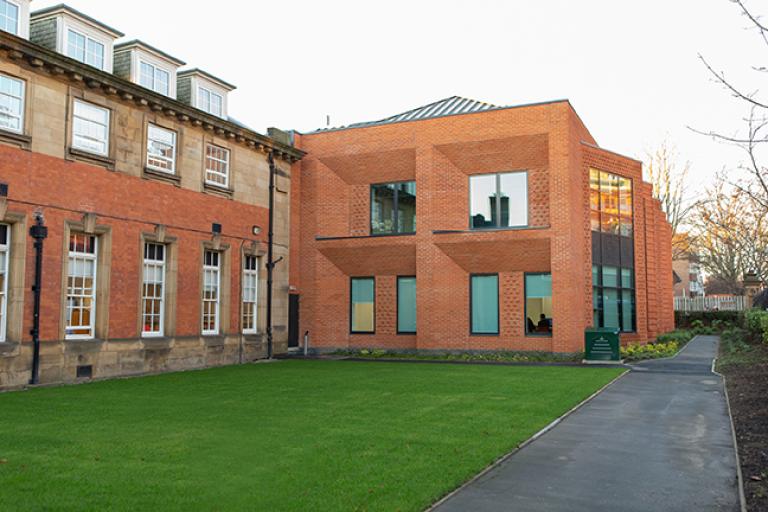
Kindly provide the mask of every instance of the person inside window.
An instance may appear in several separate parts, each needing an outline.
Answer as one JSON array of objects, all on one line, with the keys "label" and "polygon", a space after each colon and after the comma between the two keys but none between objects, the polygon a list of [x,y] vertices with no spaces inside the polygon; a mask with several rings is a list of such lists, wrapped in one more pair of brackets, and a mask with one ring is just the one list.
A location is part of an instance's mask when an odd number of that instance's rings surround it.
[{"label": "person inside window", "polygon": [[552,331],[551,320],[546,318],[546,314],[542,313],[539,320],[536,331],[542,333],[549,333]]}]

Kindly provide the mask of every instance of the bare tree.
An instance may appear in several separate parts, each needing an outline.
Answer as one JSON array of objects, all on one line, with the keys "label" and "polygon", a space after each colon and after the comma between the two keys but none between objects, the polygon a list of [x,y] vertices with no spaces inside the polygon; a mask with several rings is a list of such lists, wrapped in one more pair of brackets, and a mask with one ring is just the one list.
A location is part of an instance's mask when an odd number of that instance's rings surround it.
[{"label": "bare tree", "polygon": [[647,162],[645,166],[646,177],[652,185],[653,197],[659,200],[673,231],[673,259],[678,259],[690,251],[690,237],[681,233],[682,229],[697,204],[687,199],[686,192],[687,177],[690,169],[690,161],[683,164],[678,163],[678,155],[674,147],[665,141],[653,152],[647,153]]}]

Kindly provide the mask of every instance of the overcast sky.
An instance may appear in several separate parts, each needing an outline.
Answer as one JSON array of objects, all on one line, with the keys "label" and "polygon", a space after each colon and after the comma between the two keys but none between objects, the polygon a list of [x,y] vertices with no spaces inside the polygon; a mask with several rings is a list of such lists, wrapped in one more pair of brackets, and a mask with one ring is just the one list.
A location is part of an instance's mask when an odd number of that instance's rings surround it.
[{"label": "overcast sky", "polygon": [[[700,190],[720,168],[733,168],[743,157],[738,151],[691,132],[687,126],[733,133],[741,129],[745,107],[712,82],[697,56],[700,52],[718,68],[753,91],[766,79],[749,70],[752,65],[765,64],[765,48],[734,5],[727,0],[494,0],[386,1],[294,0],[290,2],[217,0],[213,5],[179,0],[133,0],[129,3],[98,0],[69,0],[68,4],[126,33],[126,38],[138,38],[238,86],[230,98],[230,115],[262,132],[269,126],[307,131],[324,126],[327,114],[334,126],[386,117],[454,94],[503,106],[568,98],[601,146],[640,159],[665,138],[676,145],[682,159],[692,161],[692,186]],[[33,10],[56,4],[60,0],[33,0]],[[759,8],[762,3],[748,0],[748,5]]]}]

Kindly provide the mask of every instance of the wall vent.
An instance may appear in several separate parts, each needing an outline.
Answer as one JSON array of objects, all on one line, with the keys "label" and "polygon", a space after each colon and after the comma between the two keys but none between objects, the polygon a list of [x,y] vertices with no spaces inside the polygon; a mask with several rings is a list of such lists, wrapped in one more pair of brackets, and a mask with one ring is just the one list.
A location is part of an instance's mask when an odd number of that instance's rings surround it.
[{"label": "wall vent", "polygon": [[77,365],[77,378],[92,378],[93,369],[92,365]]}]

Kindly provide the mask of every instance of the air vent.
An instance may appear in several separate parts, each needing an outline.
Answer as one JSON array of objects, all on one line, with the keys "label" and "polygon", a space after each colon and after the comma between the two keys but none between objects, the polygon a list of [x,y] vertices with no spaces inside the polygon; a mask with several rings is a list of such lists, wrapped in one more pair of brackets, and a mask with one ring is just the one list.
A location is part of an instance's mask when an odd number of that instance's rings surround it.
[{"label": "air vent", "polygon": [[92,376],[93,370],[92,365],[80,365],[78,366],[77,367],[77,378],[92,378]]}]

